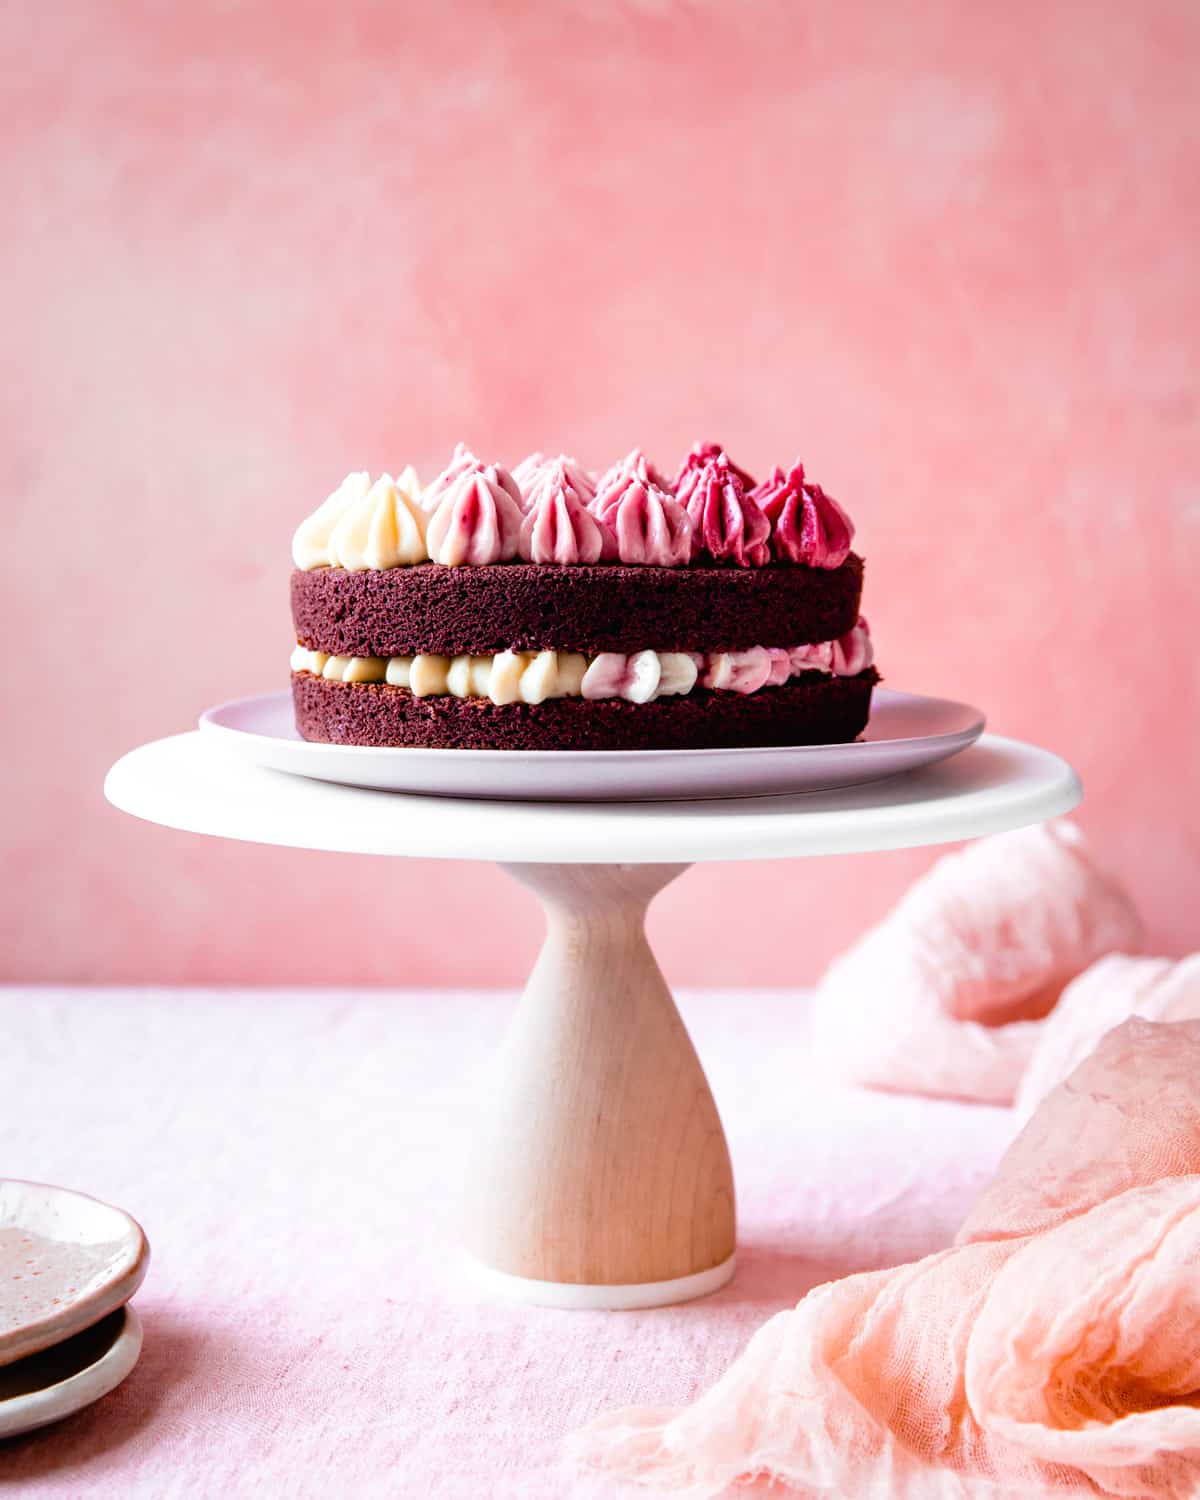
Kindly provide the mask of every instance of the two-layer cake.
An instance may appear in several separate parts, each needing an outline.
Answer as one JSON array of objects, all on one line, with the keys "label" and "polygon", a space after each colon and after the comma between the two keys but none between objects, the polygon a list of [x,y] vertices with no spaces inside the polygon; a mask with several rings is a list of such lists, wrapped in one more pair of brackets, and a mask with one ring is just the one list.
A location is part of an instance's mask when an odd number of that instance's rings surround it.
[{"label": "two-layer cake", "polygon": [[694,447],[671,483],[636,449],[597,480],[571,459],[531,455],[512,471],[482,462],[460,446],[446,470],[424,489],[410,468],[397,478],[352,474],[295,532],[291,597],[296,639],[292,680],[297,728],[306,739],[346,744],[504,749],[662,749],[829,743],[853,740],[867,723],[876,673],[868,629],[859,612],[864,564],[851,549],[853,527],[843,510],[795,465],[757,484],[713,443]]}]

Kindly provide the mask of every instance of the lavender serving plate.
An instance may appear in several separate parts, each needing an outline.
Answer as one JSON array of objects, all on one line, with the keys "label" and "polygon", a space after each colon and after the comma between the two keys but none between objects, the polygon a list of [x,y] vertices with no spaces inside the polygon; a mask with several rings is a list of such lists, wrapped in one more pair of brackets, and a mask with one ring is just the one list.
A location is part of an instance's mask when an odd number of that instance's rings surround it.
[{"label": "lavender serving plate", "polygon": [[505,751],[344,746],[303,741],[294,727],[291,694],[285,691],[238,699],[210,709],[200,717],[200,728],[234,753],[257,766],[348,786],[410,793],[495,800],[573,802],[679,801],[816,792],[882,780],[946,759],[972,744],[984,730],[984,714],[970,705],[883,688],[873,694],[871,721],[859,741],[832,745],[662,751]]}]

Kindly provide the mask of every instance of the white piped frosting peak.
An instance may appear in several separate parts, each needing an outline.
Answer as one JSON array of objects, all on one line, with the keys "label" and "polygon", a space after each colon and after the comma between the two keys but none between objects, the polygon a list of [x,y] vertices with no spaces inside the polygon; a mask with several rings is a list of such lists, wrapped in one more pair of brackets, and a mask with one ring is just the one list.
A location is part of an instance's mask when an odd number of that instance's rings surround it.
[{"label": "white piped frosting peak", "polygon": [[427,518],[419,502],[420,486],[411,467],[397,481],[384,474],[366,492],[343,511],[330,536],[328,549],[330,564],[350,571],[381,570],[418,564],[429,559],[425,537]]},{"label": "white piped frosting peak", "polygon": [[369,474],[364,471],[350,473],[316,510],[300,524],[293,536],[292,551],[293,561],[298,569],[306,571],[329,565],[329,541],[334,528],[348,508],[367,494],[371,486]]},{"label": "white piped frosting peak", "polygon": [[397,480],[386,474],[372,484],[366,471],[352,473],[294,533],[292,553],[296,567],[307,572],[322,567],[339,567],[354,571],[380,570],[423,562],[429,557],[425,544],[426,519],[420,505],[420,482],[414,469],[408,465]]}]

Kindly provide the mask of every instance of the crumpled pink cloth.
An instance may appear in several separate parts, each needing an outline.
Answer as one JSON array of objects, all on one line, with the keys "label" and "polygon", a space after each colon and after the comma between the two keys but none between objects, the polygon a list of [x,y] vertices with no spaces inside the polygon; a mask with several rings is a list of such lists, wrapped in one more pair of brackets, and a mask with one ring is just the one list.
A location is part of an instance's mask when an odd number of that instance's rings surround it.
[{"label": "crumpled pink cloth", "polygon": [[1044,1097],[1079,1065],[1108,1031],[1130,1016],[1164,1022],[1200,1019],[1200,952],[1175,962],[1162,958],[1139,958],[1117,953],[1100,960],[1069,984],[1042,1029],[1029,1065],[1021,1080],[1015,1103],[1015,1115],[1024,1124]]},{"label": "crumpled pink cloth", "polygon": [[813,1045],[818,1059],[838,1077],[871,1088],[1010,1103],[1041,1035],[1043,1024],[1067,983],[1100,957],[1113,951],[1136,951],[1141,945],[1141,921],[1124,887],[1096,865],[1077,826],[1061,821],[982,839],[942,859],[912,885],[889,915],[830,966],[813,999]]},{"label": "crumpled pink cloth", "polygon": [[775,1481],[803,1500],[994,1500],[998,1497],[1097,1496],[1136,1500],[1187,1500],[1200,1490],[1200,1022],[1163,1025],[1132,1019],[1119,1027],[1045,1100],[1011,1148],[951,1247],[913,1264],[823,1285],[765,1325],[716,1387],[686,1411],[636,1410],[607,1415],[570,1441],[575,1460],[697,1500],[718,1495],[736,1481]]}]

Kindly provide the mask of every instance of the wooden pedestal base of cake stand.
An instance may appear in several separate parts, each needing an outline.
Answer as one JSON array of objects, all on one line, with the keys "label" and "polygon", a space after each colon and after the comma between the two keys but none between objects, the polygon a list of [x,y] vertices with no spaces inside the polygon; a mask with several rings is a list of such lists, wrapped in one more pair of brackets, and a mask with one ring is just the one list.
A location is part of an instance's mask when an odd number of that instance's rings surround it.
[{"label": "wooden pedestal base of cake stand", "polygon": [[562,1307],[621,1308],[663,1305],[713,1292],[734,1274],[735,1202],[729,1151],[707,1080],[644,934],[644,914],[652,897],[693,862],[840,854],[950,842],[1041,821],[1074,807],[1081,789],[1071,767],[1044,750],[991,736],[947,762],[882,783],[802,795],[684,803],[522,803],[408,795],[326,783],[255,766],[212,737],[193,732],[143,746],[116,763],[105,782],[108,799],[127,812],[171,827],[238,839],[320,850],[496,861],[537,894],[546,912],[546,939],[485,1092],[467,1195],[466,1244],[473,1267],[499,1292]]},{"label": "wooden pedestal base of cake stand", "polygon": [[682,1300],[717,1289],[734,1274],[735,1210],[732,1168],[721,1121],[698,1057],[646,938],[643,921],[649,901],[687,865],[508,864],[505,869],[539,896],[546,916],[546,938],[517,1009],[486,1099],[466,1232],[467,1250],[489,1274],[534,1281],[538,1300],[562,1306],[644,1306]]}]

